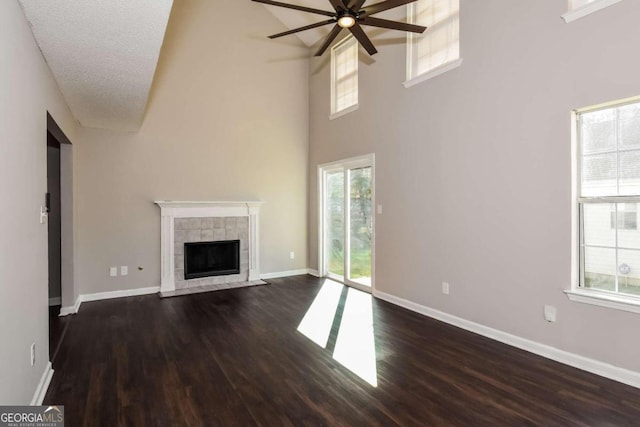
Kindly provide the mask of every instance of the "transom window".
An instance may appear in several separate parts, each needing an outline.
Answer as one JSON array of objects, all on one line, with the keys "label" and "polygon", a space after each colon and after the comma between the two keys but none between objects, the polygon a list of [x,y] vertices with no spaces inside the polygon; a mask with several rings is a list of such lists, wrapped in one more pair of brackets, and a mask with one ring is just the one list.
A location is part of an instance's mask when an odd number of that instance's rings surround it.
[{"label": "transom window", "polygon": [[[460,54],[459,47],[459,0],[419,0],[408,5],[409,23],[426,26],[427,30],[422,34],[408,33],[407,49],[407,83],[417,80],[422,81],[446,71],[459,65]],[[409,87],[412,84],[404,84]]]},{"label": "transom window", "polygon": [[637,226],[637,215],[640,198],[640,99],[634,99],[596,108],[577,111],[578,186],[577,197],[579,220],[579,253],[580,263],[579,286],[588,289],[619,294],[640,296],[640,232]]},{"label": "transom window", "polygon": [[356,40],[353,36],[349,36],[332,48],[331,59],[331,112],[332,118],[350,112],[357,108],[358,104],[358,44]]}]

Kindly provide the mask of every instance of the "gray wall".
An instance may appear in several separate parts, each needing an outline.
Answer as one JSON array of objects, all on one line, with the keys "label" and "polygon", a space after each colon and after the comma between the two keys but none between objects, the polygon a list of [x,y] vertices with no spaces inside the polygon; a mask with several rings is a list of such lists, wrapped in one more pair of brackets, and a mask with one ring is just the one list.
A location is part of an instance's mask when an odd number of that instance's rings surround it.
[{"label": "gray wall", "polygon": [[[640,94],[640,58],[635,54],[640,36],[640,2],[625,1],[567,25],[560,17],[566,7],[565,1],[461,0],[461,67],[406,90],[401,84],[405,76],[405,48],[400,36],[398,44],[381,43],[373,62],[360,60],[360,109],[337,120],[329,121],[329,69],[325,58],[312,62],[310,72],[309,265],[317,266],[317,164],[375,151],[376,155],[376,197],[385,209],[376,219],[376,282],[378,290],[519,336],[628,369],[640,371],[640,346],[636,339],[640,319],[638,315],[568,301],[562,290],[570,288],[571,256],[571,226],[570,113],[572,109]],[[557,323],[543,321],[543,304],[553,304],[559,309]],[[450,282],[451,295],[441,294],[441,281]]]},{"label": "gray wall", "polygon": [[[260,213],[260,253],[261,273],[307,268],[307,228],[308,70],[307,49],[294,39],[273,42],[265,37],[284,28],[262,5],[248,1],[224,0],[214,2],[178,0],[174,3],[144,123],[139,133],[128,133],[91,129],[80,129],[78,144],[74,142],[77,158],[77,231],[78,251],[76,280],[83,294],[160,285],[160,210],[153,200],[261,200],[265,202]],[[109,278],[109,266],[129,265],[129,276]],[[241,25],[229,16],[242,17]],[[294,260],[289,259],[290,250],[297,254]]]},{"label": "gray wall", "polygon": [[75,150],[71,144],[61,144],[60,151],[60,159],[61,163],[60,167],[61,195],[61,295],[62,307],[72,307],[79,295],[79,288],[75,281],[75,271],[77,267],[75,263],[76,239],[75,240],[74,221],[75,210],[74,199],[74,177],[75,173],[74,164],[74,160]]},{"label": "gray wall", "polygon": [[[0,214],[0,327],[0,404],[29,404],[48,360],[48,307],[47,225],[39,223],[40,206],[44,205],[46,189],[46,115],[47,109],[73,142],[75,134],[75,123],[37,46],[17,1],[2,1],[0,5],[0,98],[0,192],[5,202]],[[30,366],[30,344],[36,342],[36,365]]]}]

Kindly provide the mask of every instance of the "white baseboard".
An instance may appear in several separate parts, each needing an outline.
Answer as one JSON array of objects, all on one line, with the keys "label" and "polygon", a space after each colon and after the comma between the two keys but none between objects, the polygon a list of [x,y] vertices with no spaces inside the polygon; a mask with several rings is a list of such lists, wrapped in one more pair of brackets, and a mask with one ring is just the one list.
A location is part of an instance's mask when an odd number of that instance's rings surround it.
[{"label": "white baseboard", "polygon": [[144,295],[158,293],[160,289],[159,285],[154,287],[138,288],[134,289],[113,291],[103,292],[98,293],[86,294],[81,295],[81,301],[84,302],[125,297]]},{"label": "white baseboard", "polygon": [[59,316],[64,316],[77,313],[80,307],[82,300],[82,295],[79,295],[76,299],[76,300],[73,306],[69,306],[61,307]]},{"label": "white baseboard", "polygon": [[51,381],[54,371],[53,371],[51,362],[47,362],[47,364],[32,398],[30,405],[41,405],[43,401]]},{"label": "white baseboard", "polygon": [[585,357],[520,337],[495,329],[425,306],[379,291],[374,291],[374,296],[378,298],[407,309],[498,341],[503,343],[550,359],[591,373],[635,387],[640,388],[640,373],[622,368],[603,362]]},{"label": "white baseboard", "polygon": [[138,288],[134,289],[113,291],[79,295],[73,307],[62,307],[60,311],[60,316],[65,316],[71,314],[76,314],[79,310],[80,306],[82,302],[96,301],[101,300],[151,294],[157,293],[161,290],[159,286],[153,286],[155,287]]},{"label": "white baseboard", "polygon": [[51,297],[53,298],[49,298],[49,306],[53,306],[60,305],[61,303],[61,297]]},{"label": "white baseboard", "polygon": [[308,269],[307,274],[311,275],[315,277],[320,277],[320,275],[318,271],[314,269]]},{"label": "white baseboard", "polygon": [[293,270],[278,272],[260,274],[260,278],[263,279],[267,279],[287,277],[291,276],[308,274],[309,270],[307,269],[301,269],[297,270]]}]

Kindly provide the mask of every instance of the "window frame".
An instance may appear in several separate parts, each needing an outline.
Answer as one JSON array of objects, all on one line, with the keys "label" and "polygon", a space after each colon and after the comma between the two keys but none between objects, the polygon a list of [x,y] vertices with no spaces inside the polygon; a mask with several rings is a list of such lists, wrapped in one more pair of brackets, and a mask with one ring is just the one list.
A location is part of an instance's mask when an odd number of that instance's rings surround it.
[{"label": "window frame", "polygon": [[[460,11],[461,9],[460,2],[458,2],[458,57],[450,60],[419,74],[413,75],[414,55],[415,44],[417,43],[417,38],[423,35],[407,32],[406,71],[405,80],[402,85],[407,88],[428,80],[445,73],[458,67],[462,64],[462,60],[460,48]],[[407,4],[407,22],[411,24],[417,24],[416,11],[417,4],[421,1],[436,1],[434,0],[419,0],[415,2]]]},{"label": "window frame", "polygon": [[588,3],[575,7],[573,5],[573,0],[568,0],[567,12],[561,15],[565,22],[569,23],[593,13],[600,10],[618,3],[623,0],[594,0]]},{"label": "window frame", "polygon": [[569,299],[573,301],[631,312],[640,313],[640,296],[610,291],[587,288],[583,287],[584,257],[584,239],[582,205],[590,203],[640,203],[640,194],[635,195],[591,196],[581,196],[582,170],[582,156],[580,126],[580,115],[600,110],[616,108],[631,104],[640,103],[640,96],[636,96],[574,110],[571,113],[572,131],[571,140],[572,160],[571,164],[572,178],[572,187],[571,210],[572,214],[571,289],[565,291]]},{"label": "window frame", "polygon": [[[331,87],[330,104],[330,112],[329,119],[332,120],[345,115],[358,109],[359,105],[359,45],[354,36],[350,34],[334,45],[331,49],[331,62],[330,66],[331,70],[330,83]],[[355,82],[357,90],[356,103],[346,107],[337,111],[338,84],[336,72],[338,49],[345,48],[355,48],[355,69],[351,72],[355,73]]]}]

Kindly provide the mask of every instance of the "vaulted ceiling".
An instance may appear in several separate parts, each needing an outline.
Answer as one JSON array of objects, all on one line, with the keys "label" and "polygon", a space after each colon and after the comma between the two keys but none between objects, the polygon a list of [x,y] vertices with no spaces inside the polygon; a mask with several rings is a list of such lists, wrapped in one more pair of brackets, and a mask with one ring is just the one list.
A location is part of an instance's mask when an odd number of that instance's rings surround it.
[{"label": "vaulted ceiling", "polygon": [[142,123],[173,0],[63,0],[59,1],[19,0],[38,44],[74,116],[82,126],[129,131],[138,130]]},{"label": "vaulted ceiling", "polygon": [[[172,6],[174,0],[63,0],[57,1],[29,0],[18,0],[32,29],[35,38],[73,114],[81,126],[126,131],[137,131],[142,124],[154,75]],[[326,20],[324,16],[273,6],[255,3],[255,7],[264,7],[283,23],[287,30]],[[309,48],[324,39],[333,26],[328,25],[288,36],[297,37]],[[329,11],[333,10],[329,0],[284,0],[285,2]],[[390,35],[394,37],[405,37],[404,33],[367,28],[367,32],[374,42]],[[405,7],[385,12],[392,19],[404,19]],[[349,33],[346,29],[337,40]],[[364,5],[378,2],[369,0]]]}]

